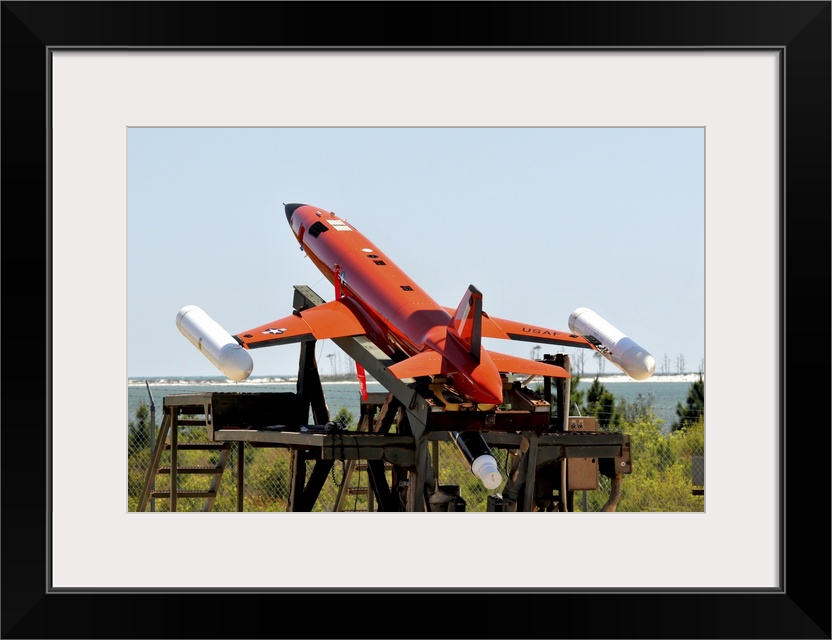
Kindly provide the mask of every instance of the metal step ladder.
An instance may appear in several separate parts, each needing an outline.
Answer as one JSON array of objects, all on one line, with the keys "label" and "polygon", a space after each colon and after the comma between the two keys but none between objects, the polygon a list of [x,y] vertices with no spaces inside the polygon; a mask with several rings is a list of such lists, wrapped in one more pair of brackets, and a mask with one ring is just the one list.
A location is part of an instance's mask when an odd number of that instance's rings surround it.
[{"label": "metal step ladder", "polygon": [[[204,499],[202,511],[207,512],[213,509],[221,481],[229,460],[232,446],[230,442],[180,442],[180,427],[207,427],[211,416],[210,405],[205,405],[202,417],[181,417],[167,407],[158,433],[137,511],[144,512],[152,499],[168,499],[170,512],[177,511],[178,499]],[[179,465],[180,453],[186,451],[220,451],[216,465]],[[189,475],[210,476],[210,481],[206,489],[179,489],[179,475]],[[169,476],[169,489],[156,490],[156,479],[160,476]],[[161,465],[162,457],[166,450],[169,454],[169,465]]]}]

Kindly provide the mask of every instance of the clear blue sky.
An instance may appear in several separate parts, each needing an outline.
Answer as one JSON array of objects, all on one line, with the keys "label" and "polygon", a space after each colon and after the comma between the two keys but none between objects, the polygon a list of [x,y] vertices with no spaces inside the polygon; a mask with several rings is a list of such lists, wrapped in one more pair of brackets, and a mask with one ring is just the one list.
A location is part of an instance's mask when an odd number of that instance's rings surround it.
[{"label": "clear blue sky", "polygon": [[[176,312],[188,303],[198,305],[232,334],[292,313],[292,285],[307,284],[328,300],[334,298],[331,286],[299,249],[284,216],[283,203],[302,202],[336,212],[377,244],[441,304],[455,307],[470,283],[481,289],[487,313],[568,331],[567,316],[577,307],[591,308],[654,355],[658,372],[676,373],[682,357],[687,372],[704,368],[704,128],[130,128],[128,134],[128,376],[135,377],[222,375],[175,327]],[[297,371],[299,345],[253,350],[254,376],[294,375]],[[487,346],[528,358],[532,343],[489,341]],[[320,370],[330,372],[325,357],[338,349],[327,340],[318,345]],[[598,360],[584,351],[584,373],[600,371]],[[620,373],[607,361],[602,372]],[[575,369],[578,352],[569,349]]]}]

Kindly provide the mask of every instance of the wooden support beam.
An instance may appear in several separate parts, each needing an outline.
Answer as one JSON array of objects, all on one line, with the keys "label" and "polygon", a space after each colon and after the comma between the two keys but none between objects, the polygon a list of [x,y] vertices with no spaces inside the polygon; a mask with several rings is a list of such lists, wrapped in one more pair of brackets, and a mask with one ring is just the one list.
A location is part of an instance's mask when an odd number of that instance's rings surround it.
[{"label": "wooden support beam", "polygon": [[245,442],[237,442],[237,512],[244,512],[244,486],[245,446]]},{"label": "wooden support beam", "polygon": [[297,381],[297,394],[303,411],[303,415],[300,424],[307,424],[310,406],[314,424],[325,425],[330,419],[315,357],[315,347],[317,342],[313,340],[301,343],[299,362],[299,373]]},{"label": "wooden support beam", "polygon": [[385,465],[383,461],[367,461],[368,481],[379,506],[379,510],[387,512],[398,511],[398,498],[395,499],[391,492],[390,486],[387,481],[386,474]]},{"label": "wooden support beam", "polygon": [[177,496],[178,474],[177,470],[178,464],[178,430],[179,432],[178,416],[173,415],[170,436],[170,482],[169,503],[171,512],[177,512]]},{"label": "wooden support beam", "polygon": [[312,472],[303,493],[303,498],[302,509],[294,509],[304,511],[312,511],[316,502],[334,464],[333,460],[316,460],[313,466]]},{"label": "wooden support beam", "polygon": [[290,482],[287,511],[291,512],[298,511],[303,511],[303,493],[306,480],[306,461],[309,456],[308,452],[304,450],[292,450],[290,457]]},{"label": "wooden support beam", "polygon": [[[557,395],[555,404],[559,426],[559,430],[564,431],[568,430],[571,396],[571,378],[556,378]],[[563,368],[571,374],[571,366],[568,354],[556,354],[553,360],[555,365]],[[551,398],[547,398],[551,403]],[[546,380],[551,381],[548,377]]]},{"label": "wooden support beam", "polygon": [[167,435],[171,424],[171,416],[169,412],[164,412],[163,419],[156,440],[151,460],[147,470],[144,486],[137,507],[137,512],[144,512],[150,499],[155,486],[155,480],[162,453],[166,448]]},{"label": "wooden support beam", "polygon": [[524,491],[523,511],[534,511],[535,480],[537,470],[538,448],[538,435],[534,432],[528,432],[522,435],[528,442],[528,449],[525,456],[526,460]]}]

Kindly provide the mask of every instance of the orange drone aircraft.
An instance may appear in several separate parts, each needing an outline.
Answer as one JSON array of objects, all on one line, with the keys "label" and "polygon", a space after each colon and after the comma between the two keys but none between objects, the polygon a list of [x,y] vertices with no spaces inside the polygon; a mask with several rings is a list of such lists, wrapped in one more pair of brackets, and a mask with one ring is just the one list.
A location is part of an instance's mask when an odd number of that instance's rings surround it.
[{"label": "orange drone aircraft", "polygon": [[334,300],[232,335],[194,305],[185,306],[177,313],[176,324],[180,331],[230,380],[246,380],[254,369],[250,349],[313,340],[366,336],[394,362],[387,370],[398,379],[444,375],[460,396],[485,410],[503,403],[503,373],[569,378],[570,373],[560,366],[488,350],[481,345],[484,337],[593,349],[637,381],[649,378],[656,368],[653,356],[591,310],[579,307],[569,316],[570,333],[491,316],[484,312],[481,292],[471,284],[456,309],[439,305],[377,246],[351,224],[331,212],[308,204],[285,204],[285,216],[302,249],[335,288]]}]

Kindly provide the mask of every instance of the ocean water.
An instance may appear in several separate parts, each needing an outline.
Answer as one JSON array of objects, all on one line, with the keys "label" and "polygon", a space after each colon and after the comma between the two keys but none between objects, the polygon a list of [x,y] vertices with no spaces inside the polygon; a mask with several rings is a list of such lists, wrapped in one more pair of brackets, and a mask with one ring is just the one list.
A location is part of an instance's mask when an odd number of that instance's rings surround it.
[{"label": "ocean water", "polygon": [[[132,378],[128,380],[128,421],[134,418],[136,408],[142,403],[150,406],[151,398],[156,408],[157,421],[161,420],[163,400],[167,395],[210,392],[240,393],[247,392],[296,392],[296,380],[266,377],[250,379],[244,382],[231,382],[222,377],[212,378],[162,377],[156,378]],[[655,413],[664,423],[664,430],[668,431],[671,424],[677,419],[676,412],[677,402],[684,404],[692,382],[698,379],[698,375],[678,375],[656,376],[647,381],[635,381],[623,376],[602,376],[598,379],[616,398],[631,403],[641,397],[652,401]],[[342,407],[350,411],[357,421],[360,414],[360,395],[358,381],[321,381],[330,415],[334,415]],[[367,388],[369,392],[385,392],[384,386],[368,377]],[[594,378],[582,378],[578,388],[587,392]]]}]

